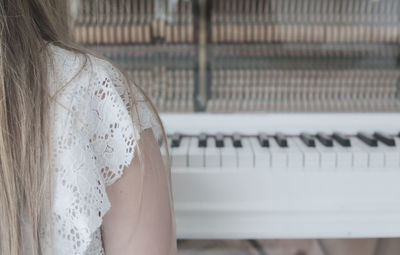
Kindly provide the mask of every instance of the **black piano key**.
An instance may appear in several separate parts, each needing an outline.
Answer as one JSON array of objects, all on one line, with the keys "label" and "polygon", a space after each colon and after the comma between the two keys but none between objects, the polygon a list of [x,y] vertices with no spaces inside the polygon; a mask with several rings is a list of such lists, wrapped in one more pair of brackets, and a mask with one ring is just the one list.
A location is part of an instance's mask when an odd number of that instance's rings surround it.
[{"label": "black piano key", "polygon": [[279,132],[280,133],[276,133],[274,137],[277,143],[280,147],[288,147],[288,146],[287,140],[284,134]]},{"label": "black piano key", "polygon": [[261,147],[269,147],[269,140],[267,134],[263,132],[260,132],[257,137],[258,137],[258,139],[260,143]]},{"label": "black piano key", "polygon": [[239,133],[233,133],[232,137],[233,141],[233,146],[236,147],[242,147],[241,136]]},{"label": "black piano key", "polygon": [[346,147],[351,147],[351,143],[350,139],[343,134],[339,133],[340,132],[335,132],[334,134],[333,132],[332,138],[338,142],[341,146]]},{"label": "black piano key", "polygon": [[315,147],[315,141],[314,139],[310,134],[306,133],[301,133],[300,136],[300,138],[304,144],[308,147]]},{"label": "black piano key", "polygon": [[358,138],[362,141],[369,146],[373,147],[377,147],[378,145],[377,140],[371,135],[367,134],[363,132],[359,132],[357,135]]},{"label": "black piano key", "polygon": [[322,144],[327,147],[333,147],[333,142],[332,138],[328,135],[324,133],[320,132],[316,135],[317,138],[321,143]]},{"label": "black piano key", "polygon": [[207,134],[202,132],[201,134],[200,132],[198,143],[198,147],[207,147]]},{"label": "black piano key", "polygon": [[182,136],[180,133],[176,132],[172,135],[171,142],[171,147],[179,147],[180,145],[181,140]]},{"label": "black piano key", "polygon": [[392,147],[396,145],[395,140],[394,138],[387,134],[386,134],[379,132],[375,132],[373,135],[375,139],[376,139],[387,145]]},{"label": "black piano key", "polygon": [[216,133],[215,140],[216,138],[216,147],[220,148],[223,147],[224,147],[224,135],[221,133]]}]

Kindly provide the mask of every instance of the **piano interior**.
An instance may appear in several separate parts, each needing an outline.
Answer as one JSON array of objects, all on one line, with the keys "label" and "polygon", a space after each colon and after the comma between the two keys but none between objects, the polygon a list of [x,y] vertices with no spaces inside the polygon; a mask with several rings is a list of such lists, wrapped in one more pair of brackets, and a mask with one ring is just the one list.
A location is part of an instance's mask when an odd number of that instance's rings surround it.
[{"label": "piano interior", "polygon": [[393,0],[80,0],[74,27],[74,35],[77,42],[113,60],[129,73],[133,81],[147,93],[159,112],[167,132],[169,153],[172,164],[172,176],[178,238],[183,239],[333,238],[400,237],[400,67],[400,1]]}]

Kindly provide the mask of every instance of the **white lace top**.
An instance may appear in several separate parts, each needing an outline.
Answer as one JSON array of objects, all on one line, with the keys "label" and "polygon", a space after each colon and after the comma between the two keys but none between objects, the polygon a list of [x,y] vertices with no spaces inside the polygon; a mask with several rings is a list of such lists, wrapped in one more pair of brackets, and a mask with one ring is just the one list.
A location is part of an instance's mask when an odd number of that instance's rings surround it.
[{"label": "white lace top", "polygon": [[[160,138],[161,133],[154,114],[150,110],[149,105],[139,101],[144,99],[142,94],[133,86],[138,104],[132,124],[127,105],[127,91],[123,85],[124,80],[122,74],[109,63],[91,55],[87,66],[78,74],[84,60],[76,54],[50,44],[50,50],[55,54],[54,62],[55,72],[50,74],[50,85],[63,84],[68,83],[64,89],[59,93],[53,109],[54,113],[54,130],[51,142],[54,149],[51,164],[55,172],[53,209],[54,223],[54,240],[55,254],[60,255],[64,254],[73,255],[91,254],[95,255],[104,254],[102,243],[100,227],[102,223],[102,218],[111,207],[106,192],[106,187],[114,183],[123,173],[124,166],[128,166],[133,157],[136,143],[140,136],[141,131],[149,127],[158,127],[152,131]],[[52,87],[53,92],[60,88]]]}]

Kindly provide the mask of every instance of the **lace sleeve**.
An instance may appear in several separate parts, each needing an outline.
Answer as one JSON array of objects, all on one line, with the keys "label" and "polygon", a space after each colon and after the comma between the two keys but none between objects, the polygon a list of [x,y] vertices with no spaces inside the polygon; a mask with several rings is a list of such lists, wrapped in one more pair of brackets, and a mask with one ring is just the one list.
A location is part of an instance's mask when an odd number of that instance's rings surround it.
[{"label": "lace sleeve", "polygon": [[79,118],[70,118],[70,114],[61,109],[58,114],[56,144],[58,148],[56,161],[61,165],[56,170],[54,214],[55,231],[56,231],[57,254],[100,254],[101,244],[99,236],[99,228],[102,223],[103,217],[111,207],[105,188],[122,176],[124,167],[130,165],[141,133],[145,128],[152,128],[156,138],[161,135],[156,116],[144,100],[144,96],[131,84],[136,103],[135,112],[131,112],[129,107],[131,102],[128,97],[128,91],[125,86],[127,82],[119,71],[106,61],[92,58],[91,68],[86,67],[84,72],[73,82],[78,84],[65,91],[66,96],[61,98],[63,104],[68,105]]},{"label": "lace sleeve", "polygon": [[[96,156],[96,162],[104,178],[105,185],[108,186],[114,183],[122,174],[124,167],[129,165],[133,157],[137,142],[140,138],[140,133],[147,128],[152,128],[158,138],[161,134],[154,113],[150,110],[150,106],[145,102],[145,98],[133,84],[129,84],[134,92],[130,101],[128,96],[129,92],[124,84],[126,81],[122,74],[110,64],[102,62],[103,66],[100,70],[94,70],[92,80],[89,103],[89,115],[90,119],[89,124],[89,130],[93,130],[90,138],[90,142]],[[134,104],[133,114],[129,105]]]}]

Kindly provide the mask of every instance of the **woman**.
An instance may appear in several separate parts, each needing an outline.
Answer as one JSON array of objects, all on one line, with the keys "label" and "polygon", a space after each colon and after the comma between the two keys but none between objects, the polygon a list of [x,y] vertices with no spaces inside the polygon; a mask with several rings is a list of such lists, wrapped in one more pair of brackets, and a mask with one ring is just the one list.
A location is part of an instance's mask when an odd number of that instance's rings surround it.
[{"label": "woman", "polygon": [[164,167],[157,140],[161,137],[166,145],[165,133],[154,107],[139,87],[134,86],[119,69],[112,64],[72,44],[68,32],[69,23],[66,18],[68,7],[65,0],[0,0],[0,126],[0,254],[172,254],[176,254],[176,238],[169,167]]}]

